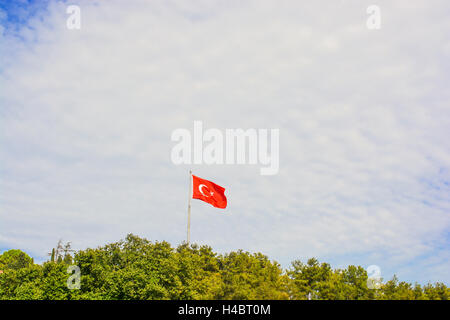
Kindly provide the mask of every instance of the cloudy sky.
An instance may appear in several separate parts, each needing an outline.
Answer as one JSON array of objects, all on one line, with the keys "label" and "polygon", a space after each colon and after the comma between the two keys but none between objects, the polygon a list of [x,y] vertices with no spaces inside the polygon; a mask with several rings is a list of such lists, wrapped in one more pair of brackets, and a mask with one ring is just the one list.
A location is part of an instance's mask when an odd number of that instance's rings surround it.
[{"label": "cloudy sky", "polygon": [[[188,170],[225,187],[229,207],[223,212],[195,199],[192,204],[191,240],[223,252],[239,249],[263,252],[286,267],[295,259],[319,258],[335,267],[378,265],[385,280],[395,273],[402,280],[422,283],[440,281],[450,284],[450,89],[450,5],[447,0],[381,1],[228,1],[123,1],[119,0],[77,1],[0,1],[0,251],[19,247],[41,262],[58,240],[71,241],[75,249],[93,247],[124,238],[130,232],[154,241],[167,240],[175,246],[185,240],[188,193]],[[173,165],[171,133],[178,128],[193,129],[194,120],[202,120],[205,129],[280,129],[280,170],[276,176],[260,176],[260,165]],[[73,3],[81,8],[81,30],[68,30],[66,8]],[[367,29],[367,6],[377,4],[381,11],[381,30]]]}]

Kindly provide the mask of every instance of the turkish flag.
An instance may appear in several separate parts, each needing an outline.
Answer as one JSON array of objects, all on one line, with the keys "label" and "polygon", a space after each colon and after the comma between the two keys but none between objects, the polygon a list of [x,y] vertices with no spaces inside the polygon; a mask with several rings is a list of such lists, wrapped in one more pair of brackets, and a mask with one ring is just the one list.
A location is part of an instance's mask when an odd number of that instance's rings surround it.
[{"label": "turkish flag", "polygon": [[221,208],[222,209],[226,208],[227,204],[227,199],[224,193],[226,189],[212,182],[198,177],[192,174],[193,182],[193,199],[198,199],[206,202],[217,208]]}]

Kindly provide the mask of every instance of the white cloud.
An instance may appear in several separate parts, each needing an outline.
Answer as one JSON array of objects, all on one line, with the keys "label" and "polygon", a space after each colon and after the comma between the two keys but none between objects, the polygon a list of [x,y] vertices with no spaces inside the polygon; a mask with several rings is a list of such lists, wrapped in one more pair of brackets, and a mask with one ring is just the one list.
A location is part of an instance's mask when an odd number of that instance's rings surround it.
[{"label": "white cloud", "polygon": [[0,184],[0,246],[20,247],[41,258],[61,237],[82,248],[116,240],[131,232],[156,240],[167,240],[175,244],[185,240],[187,193],[187,167],[177,167],[170,162],[171,132],[177,128],[192,128],[194,120],[202,120],[206,128],[280,128],[280,174],[269,177],[259,176],[259,166],[194,166],[193,171],[226,187],[230,205],[224,214],[200,202],[193,202],[192,239],[225,251],[239,248],[262,251],[286,265],[293,259],[314,256],[340,264],[380,265],[383,270],[397,271],[402,280],[448,281],[449,186],[450,144],[446,138],[450,122],[448,84],[449,23],[442,7],[449,7],[445,1],[399,4],[380,0],[382,27],[379,31],[366,29],[366,6],[356,1],[300,4],[294,1],[276,2],[170,1],[80,1],[82,30],[66,30],[65,3],[52,3],[44,19],[35,19],[17,37],[4,32],[0,40],[6,45],[0,64],[1,177]]}]

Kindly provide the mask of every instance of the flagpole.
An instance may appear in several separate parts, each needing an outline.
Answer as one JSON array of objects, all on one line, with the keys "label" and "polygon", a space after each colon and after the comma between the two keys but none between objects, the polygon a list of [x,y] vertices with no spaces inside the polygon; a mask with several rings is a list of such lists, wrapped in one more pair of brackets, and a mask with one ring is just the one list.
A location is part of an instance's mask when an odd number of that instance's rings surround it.
[{"label": "flagpole", "polygon": [[188,212],[187,231],[187,243],[189,247],[190,241],[190,225],[191,207],[192,189],[192,172],[190,169],[189,174],[189,185],[188,208]]}]

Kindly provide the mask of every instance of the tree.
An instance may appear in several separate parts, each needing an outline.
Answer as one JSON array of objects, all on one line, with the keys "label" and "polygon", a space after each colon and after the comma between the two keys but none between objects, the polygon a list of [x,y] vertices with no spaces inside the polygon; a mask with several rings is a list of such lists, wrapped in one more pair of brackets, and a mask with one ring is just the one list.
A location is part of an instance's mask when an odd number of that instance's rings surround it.
[{"label": "tree", "polygon": [[[288,270],[283,270],[279,264],[261,253],[251,253],[241,250],[219,255],[209,246],[188,245],[184,243],[174,248],[167,242],[152,242],[129,233],[125,239],[93,249],[80,250],[71,255],[72,250],[69,242],[63,245],[61,240],[50,254],[50,260],[42,265],[34,264],[32,258],[20,250],[10,250],[0,255],[0,269],[5,270],[0,276],[0,299],[45,299],[52,300],[85,299],[118,299],[122,300],[155,299],[309,299],[409,299],[438,299],[447,300],[450,295],[449,287],[442,283],[428,284],[422,287],[418,284],[412,285],[406,282],[399,282],[396,276],[381,285],[380,290],[372,290],[367,287],[368,274],[363,267],[351,265],[344,269],[334,269],[327,263],[320,263],[316,258],[311,258],[305,263],[295,259]],[[81,288],[77,290],[70,290],[67,285],[68,278],[67,267],[71,262],[79,267],[81,272]]]},{"label": "tree", "polygon": [[340,297],[341,299],[354,300],[364,300],[373,299],[375,290],[369,289],[367,285],[368,276],[366,271],[363,267],[350,265],[342,271],[342,284],[344,295]]},{"label": "tree", "polygon": [[16,249],[12,249],[7,251],[6,251],[1,255],[0,256],[0,270],[7,270],[9,269],[16,270],[30,266],[33,262],[33,259],[30,257],[24,252],[20,250]]},{"label": "tree", "polygon": [[299,260],[294,260],[291,265],[291,269],[287,272],[291,280],[290,291],[292,299],[298,299],[302,300],[306,299],[310,296],[314,299],[335,299],[337,294],[336,291],[336,283],[339,279],[339,274],[333,274],[332,270],[329,264],[325,263],[320,264],[316,258],[310,258],[305,265]]},{"label": "tree", "polygon": [[222,284],[219,292],[215,295],[215,299],[288,299],[287,286],[287,277],[277,262],[272,262],[264,255],[260,253],[251,254],[240,250],[239,251],[230,253],[220,257],[220,272],[222,280]]},{"label": "tree", "polygon": [[73,264],[72,263],[73,259],[70,253],[75,251],[71,249],[71,242],[67,242],[64,246],[62,240],[63,239],[60,239],[57,244],[56,248],[52,248],[52,252],[47,254],[50,256],[50,262],[63,263],[67,265]]},{"label": "tree", "polygon": [[55,256],[56,258],[56,253],[55,248],[52,248],[52,250],[50,254],[49,255],[51,256],[51,260],[49,261],[53,262],[56,262]]}]

